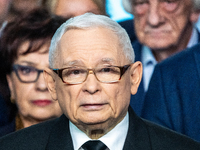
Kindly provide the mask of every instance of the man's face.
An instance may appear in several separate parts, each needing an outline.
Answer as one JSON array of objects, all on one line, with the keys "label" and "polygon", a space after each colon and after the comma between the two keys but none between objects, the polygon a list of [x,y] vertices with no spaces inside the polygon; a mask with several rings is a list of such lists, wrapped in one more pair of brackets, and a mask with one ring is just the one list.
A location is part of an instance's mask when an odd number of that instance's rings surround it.
[{"label": "man's face", "polygon": [[176,46],[182,42],[180,41],[186,41],[186,45],[191,35],[192,23],[191,25],[190,18],[192,13],[192,9],[193,1],[191,0],[132,0],[132,6],[134,17],[135,30],[138,38],[141,43],[144,44],[153,49],[165,49],[170,47],[171,46]]},{"label": "man's face", "polygon": [[[94,129],[102,129],[109,130],[112,128],[123,119],[127,112],[130,100],[131,86],[131,77],[130,72],[134,65],[127,70],[120,81],[113,83],[105,83],[99,82],[93,74],[89,74],[85,82],[80,84],[72,85],[68,85],[62,82],[61,78],[55,73],[51,73],[54,79],[55,84],[51,87],[55,88],[55,91],[51,92],[53,98],[58,100],[62,110],[67,117],[76,125],[81,129],[85,131],[89,126],[90,130]],[[93,68],[97,67],[114,65],[115,66],[123,66],[130,63],[125,57],[119,45],[118,39],[116,35],[111,31],[107,29],[101,28],[96,28],[84,30],[72,29],[66,32],[62,37],[58,47],[59,53],[58,60],[55,68],[64,68],[69,67],[80,66],[88,68]]]}]

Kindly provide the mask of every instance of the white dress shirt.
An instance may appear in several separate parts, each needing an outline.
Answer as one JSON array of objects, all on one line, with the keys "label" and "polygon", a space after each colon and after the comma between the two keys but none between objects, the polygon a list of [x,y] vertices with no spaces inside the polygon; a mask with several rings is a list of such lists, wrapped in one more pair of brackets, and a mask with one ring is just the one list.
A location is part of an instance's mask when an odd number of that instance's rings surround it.
[{"label": "white dress shirt", "polygon": [[[118,124],[110,131],[105,135],[98,139],[99,140],[103,142],[109,149],[110,150],[122,150],[124,145],[128,130],[129,122],[129,117],[128,112],[127,114],[123,120]],[[77,128],[74,124],[70,122],[69,124],[70,130],[70,131],[72,138],[74,149],[75,150],[81,150],[81,148],[80,148],[86,141],[91,140],[86,134]]]},{"label": "white dress shirt", "polygon": [[[155,67],[157,63],[157,62],[152,52],[147,46],[143,46],[142,49],[141,58],[142,56],[141,60],[143,65],[143,79],[144,91],[146,92],[148,89],[149,83]],[[198,43],[198,32],[196,28],[193,28],[192,34],[189,42],[187,45],[187,48],[191,47]]]}]

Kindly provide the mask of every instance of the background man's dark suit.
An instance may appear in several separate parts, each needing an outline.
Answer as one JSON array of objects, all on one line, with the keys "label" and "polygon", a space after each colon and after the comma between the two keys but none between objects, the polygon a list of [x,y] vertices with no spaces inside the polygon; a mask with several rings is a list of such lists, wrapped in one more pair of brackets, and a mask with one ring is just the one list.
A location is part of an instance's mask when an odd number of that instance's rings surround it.
[{"label": "background man's dark suit", "polygon": [[200,44],[197,45],[178,54],[164,61],[156,66],[155,70],[150,83],[149,89],[146,95],[142,117],[158,123],[174,130],[180,132],[200,141]]},{"label": "background man's dark suit", "polygon": [[[6,150],[10,149],[15,150],[42,150],[46,149],[51,150],[72,150],[73,148],[72,140],[69,131],[69,121],[63,114],[60,118],[44,123],[39,124],[22,130],[16,134],[12,134],[7,136],[0,140],[0,150]],[[129,123],[129,128],[128,133],[123,150],[128,150],[161,150],[160,148],[163,147],[162,150],[194,150],[200,149],[200,145],[191,140],[186,137],[179,138],[179,135],[173,132],[169,132],[169,130],[158,126],[141,119],[137,117],[131,108],[129,108],[129,117],[130,115]],[[9,142],[12,141],[12,144]]]}]

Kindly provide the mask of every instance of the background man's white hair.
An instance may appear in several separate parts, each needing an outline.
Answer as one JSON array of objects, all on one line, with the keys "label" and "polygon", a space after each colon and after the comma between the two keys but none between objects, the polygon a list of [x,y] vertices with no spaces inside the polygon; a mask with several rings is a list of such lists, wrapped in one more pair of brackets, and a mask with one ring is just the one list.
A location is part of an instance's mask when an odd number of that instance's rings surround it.
[{"label": "background man's white hair", "polygon": [[135,56],[129,37],[125,30],[117,23],[109,18],[109,17],[102,15],[97,15],[90,13],[86,13],[86,14],[72,18],[70,19],[60,26],[52,38],[49,53],[49,59],[50,67],[53,68],[55,67],[56,61],[60,61],[57,59],[56,59],[59,54],[58,45],[60,40],[64,33],[71,29],[89,29],[97,27],[101,27],[106,28],[110,30],[114,33],[119,37],[119,44],[124,52],[126,59],[130,61],[130,63],[133,63],[135,58]]}]

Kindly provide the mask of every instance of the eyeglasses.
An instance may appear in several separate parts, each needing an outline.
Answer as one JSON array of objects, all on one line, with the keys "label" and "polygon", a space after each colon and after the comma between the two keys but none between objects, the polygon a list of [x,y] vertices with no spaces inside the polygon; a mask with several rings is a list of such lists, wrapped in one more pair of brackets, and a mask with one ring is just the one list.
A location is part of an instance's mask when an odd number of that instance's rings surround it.
[{"label": "eyeglasses", "polygon": [[39,77],[40,73],[44,72],[42,71],[44,70],[40,70],[30,66],[26,66],[15,64],[17,65],[13,65],[13,69],[15,72],[19,80],[24,83],[32,83],[37,81]]},{"label": "eyeglasses", "polygon": [[131,64],[120,67],[121,66],[110,66],[98,67],[93,69],[89,69],[84,67],[71,67],[60,69],[52,69],[62,80],[64,83],[69,84],[78,84],[82,83],[87,80],[88,75],[93,73],[98,81],[105,83],[111,83],[119,81],[124,73],[125,73],[132,64]]}]

